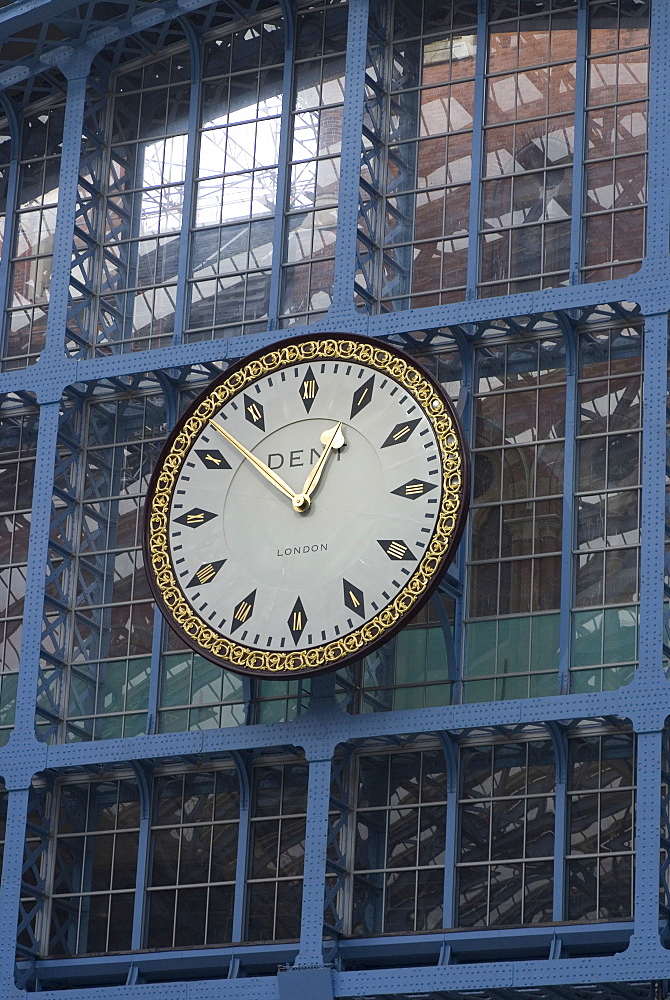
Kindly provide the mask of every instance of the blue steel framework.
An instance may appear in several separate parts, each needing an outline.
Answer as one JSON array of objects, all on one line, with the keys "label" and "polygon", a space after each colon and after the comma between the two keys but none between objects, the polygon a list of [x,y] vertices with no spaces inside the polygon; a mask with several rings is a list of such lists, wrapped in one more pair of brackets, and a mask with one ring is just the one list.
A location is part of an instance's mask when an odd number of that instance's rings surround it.
[{"label": "blue steel framework", "polygon": [[[54,486],[64,520],[76,488],[68,478],[77,446],[59,417],[68,386],[74,410],[89,388],[105,383],[123,393],[143,388],[142,371],[165,373],[149,380],[165,389],[179,385],[188,366],[198,366],[202,377],[224,362],[277,340],[281,238],[276,234],[268,332],[202,343],[183,343],[177,327],[174,345],[135,353],[89,356],[89,343],[78,335],[89,289],[86,267],[94,255],[85,237],[77,243],[80,274],[71,280],[73,234],[90,206],[79,188],[81,136],[91,130],[91,161],[96,153],[95,113],[102,113],[103,91],[93,100],[86,87],[91,60],[102,48],[142,32],[144,49],[169,45],[173,20],[189,13],[205,31],[258,13],[260,5],[217,4],[214,10],[202,0],[169,0],[165,4],[118,2],[72,6],[71,0],[27,0],[7,5],[0,13],[0,34],[8,54],[0,70],[1,101],[15,144],[7,176],[7,203],[12,206],[18,182],[18,122],[24,105],[65,95],[57,222],[53,244],[53,270],[44,348],[35,363],[18,374],[9,353],[0,380],[2,394],[19,393],[26,407],[39,406],[39,419],[26,596],[23,611],[21,666],[13,732],[0,753],[0,770],[8,790],[0,920],[5,929],[15,925],[21,895],[24,899],[17,987],[14,934],[4,934],[0,946],[0,998],[22,995],[21,984],[53,997],[63,993],[47,985],[61,974],[46,966],[34,977],[31,911],[42,906],[44,882],[40,861],[53,835],[45,805],[52,777],[69,768],[93,776],[102,765],[127,767],[140,789],[138,853],[146,859],[150,833],[148,767],[226,757],[238,770],[242,804],[249,802],[248,750],[291,746],[303,748],[309,767],[300,941],[296,947],[261,944],[203,952],[187,982],[141,982],[152,975],[174,980],[190,954],[177,951],[127,960],[98,957],[75,960],[68,973],[71,996],[100,997],[101,987],[75,986],[89,977],[127,984],[109,987],[109,996],[283,998],[297,994],[320,1000],[331,997],[442,996],[627,997],[659,995],[670,974],[670,953],[662,946],[657,906],[662,833],[661,804],[667,817],[667,780],[663,770],[663,732],[670,701],[664,670],[664,555],[667,358],[667,317],[670,306],[670,70],[670,7],[660,1],[652,6],[647,238],[641,269],[625,278],[478,300],[475,239],[468,255],[466,301],[380,314],[357,309],[353,296],[354,272],[379,267],[374,239],[364,236],[357,259],[362,126],[369,128],[384,87],[375,84],[375,47],[366,44],[370,12],[366,0],[352,0],[349,6],[337,243],[331,307],[307,329],[350,331],[412,343],[434,339],[447,327],[461,345],[499,318],[554,314],[566,336],[603,302],[619,303],[608,316],[645,317],[639,665],[632,683],[621,689],[590,694],[567,694],[569,617],[561,608],[561,693],[555,697],[445,706],[371,715],[345,715],[336,707],[328,679],[312,683],[308,709],[292,722],[173,733],[155,732],[159,670],[152,670],[147,734],[98,742],[62,743],[60,699],[65,641],[59,614],[67,611],[65,578],[73,555],[66,536],[50,536],[54,459],[60,459]],[[329,940],[322,946],[324,887],[334,896],[345,859],[325,847],[346,817],[346,756],[339,757],[331,786],[331,758],[342,744],[375,738],[393,745],[399,734],[438,733],[448,764],[447,810],[456,808],[454,735],[480,730],[491,735],[521,731],[523,722],[541,726],[554,740],[557,787],[565,782],[564,720],[628,718],[637,736],[637,789],[635,915],[620,936],[612,925],[511,929],[502,936],[501,958],[490,959],[491,940],[482,931],[458,931],[467,946],[459,965],[451,960],[456,937],[432,937],[390,936],[365,945],[362,956],[341,964]],[[290,84],[294,13],[288,0],[281,9],[286,25],[285,84]],[[366,219],[376,212],[375,163],[367,145],[369,171],[363,197]],[[554,864],[554,914],[562,914],[563,865]],[[587,955],[593,935],[614,940],[613,955]],[[469,232],[477,231],[479,186],[472,184]],[[485,89],[479,65],[474,121],[481,121]],[[573,280],[578,278],[579,239],[573,226],[570,263]],[[570,593],[569,533],[563,546],[564,593]],[[557,797],[556,831],[566,830],[565,800]],[[471,371],[464,371],[462,408],[468,414]],[[287,191],[287,160],[281,158],[276,188]],[[179,287],[185,288],[188,262],[185,249],[179,257]],[[480,1],[478,34],[485,39],[487,6]],[[447,857],[455,858],[454,824],[447,828]],[[0,275],[4,289],[10,273],[9,254],[3,254]],[[284,109],[280,146],[286,151],[289,113]],[[508,324],[511,333],[533,328],[533,319]],[[43,635],[45,566],[48,580],[47,629]],[[586,3],[576,5],[584,44]],[[136,894],[133,927],[141,920],[142,893]],[[444,891],[447,914],[454,895],[447,875]],[[372,35],[383,18],[382,5],[375,5]],[[150,657],[157,667],[161,642],[155,637]],[[573,206],[583,204],[579,180],[573,188]],[[236,893],[241,891],[244,857],[239,857]],[[40,675],[40,646],[46,636],[48,649]],[[445,584],[460,602],[456,577]],[[191,135],[195,134],[195,99],[191,99]],[[35,698],[41,739],[35,739]],[[62,336],[70,330],[69,355]],[[529,947],[534,958],[520,962]]]}]

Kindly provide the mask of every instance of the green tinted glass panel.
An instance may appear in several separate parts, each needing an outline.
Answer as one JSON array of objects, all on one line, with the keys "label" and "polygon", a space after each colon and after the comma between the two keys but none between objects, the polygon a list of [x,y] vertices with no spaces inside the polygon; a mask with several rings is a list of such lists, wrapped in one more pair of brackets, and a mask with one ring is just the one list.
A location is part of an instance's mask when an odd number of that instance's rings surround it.
[{"label": "green tinted glass panel", "polygon": [[510,673],[523,672],[528,670],[530,642],[530,617],[503,619],[498,622],[498,673]]},{"label": "green tinted glass panel", "polygon": [[201,657],[196,655],[193,660],[191,699],[192,704],[213,704],[221,701],[223,684],[223,670],[218,666]]},{"label": "green tinted glass panel", "polygon": [[165,656],[164,661],[164,671],[161,698],[162,705],[173,706],[188,704],[190,692],[191,658],[189,653],[172,656]]},{"label": "green tinted glass panel", "polygon": [[603,619],[603,611],[589,612],[578,612],[573,615],[573,636],[572,661],[574,666],[583,666],[601,662]]},{"label": "green tinted glass panel", "polygon": [[559,637],[559,628],[560,616],[556,614],[535,616],[531,620],[531,646],[530,667],[531,671],[535,671],[556,669],[558,665]]},{"label": "green tinted glass panel", "polygon": [[636,607],[628,608],[609,609],[604,612],[604,620],[603,663],[613,663],[635,660],[637,656],[637,626],[638,612]]},{"label": "green tinted glass panel", "polygon": [[488,675],[495,672],[496,654],[496,621],[486,621],[484,622],[470,623],[467,627],[467,645],[466,676],[472,677]]}]

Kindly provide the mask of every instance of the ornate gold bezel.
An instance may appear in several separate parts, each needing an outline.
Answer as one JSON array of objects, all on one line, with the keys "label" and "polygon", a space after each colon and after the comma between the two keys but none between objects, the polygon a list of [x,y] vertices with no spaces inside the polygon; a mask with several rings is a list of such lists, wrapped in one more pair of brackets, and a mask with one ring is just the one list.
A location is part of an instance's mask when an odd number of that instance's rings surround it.
[{"label": "ornate gold bezel", "polygon": [[[341,666],[345,661],[362,656],[391,637],[431,594],[459,539],[467,506],[468,462],[463,437],[451,404],[437,383],[396,347],[351,335],[329,335],[322,338],[306,337],[283,342],[260,352],[228,370],[195,401],[170,436],[158,461],[147,496],[145,543],[145,562],[152,590],[169,624],[198,652],[216,662],[240,672],[271,677],[309,674]],[[303,650],[285,651],[258,650],[229,639],[212,630],[189,603],[180,586],[170,556],[168,542],[168,518],[174,490],[185,458],[209,419],[219,411],[220,407],[260,378],[297,363],[334,360],[361,363],[396,380],[416,400],[433,427],[442,465],[442,491],[434,530],[425,553],[400,593],[374,617],[344,637]]]}]

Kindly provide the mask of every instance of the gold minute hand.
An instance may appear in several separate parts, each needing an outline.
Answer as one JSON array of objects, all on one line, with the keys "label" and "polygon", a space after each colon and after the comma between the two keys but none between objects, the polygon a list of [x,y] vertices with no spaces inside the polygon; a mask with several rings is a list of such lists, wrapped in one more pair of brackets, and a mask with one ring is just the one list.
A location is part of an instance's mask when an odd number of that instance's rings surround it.
[{"label": "gold minute hand", "polygon": [[276,488],[291,500],[292,502],[296,500],[296,495],[292,489],[268,466],[248,450],[221,426],[210,418],[209,423],[232,445]]},{"label": "gold minute hand", "polygon": [[318,484],[330,453],[333,449],[338,450],[344,446],[345,440],[341,430],[342,426],[342,420],[336,426],[324,432],[321,436],[321,442],[325,445],[324,449],[307,478],[303,487],[302,495],[309,499]]}]

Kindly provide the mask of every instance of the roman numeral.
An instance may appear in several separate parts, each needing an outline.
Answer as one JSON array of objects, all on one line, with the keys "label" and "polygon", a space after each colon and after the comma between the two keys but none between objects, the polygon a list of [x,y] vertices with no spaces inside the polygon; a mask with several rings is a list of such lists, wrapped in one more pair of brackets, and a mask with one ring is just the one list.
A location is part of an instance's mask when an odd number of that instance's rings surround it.
[{"label": "roman numeral", "polygon": [[192,508],[190,511],[175,519],[176,523],[195,528],[218,516],[214,513],[200,508]]},{"label": "roman numeral", "polygon": [[211,469],[231,469],[231,466],[219,450],[196,450],[196,454],[206,468]]},{"label": "roman numeral", "polygon": [[307,412],[309,413],[319,389],[313,370],[310,365],[300,386],[300,396]]},{"label": "roman numeral", "polygon": [[265,430],[264,413],[263,407],[259,402],[252,399],[247,394],[243,394],[243,399],[244,411],[246,419],[257,427],[264,431]]},{"label": "roman numeral", "polygon": [[306,613],[300,598],[298,598],[289,616],[287,624],[290,632],[295,643],[297,644],[306,625],[307,619]]},{"label": "roman numeral", "polygon": [[345,606],[351,611],[356,613],[363,618],[365,618],[365,610],[364,595],[362,591],[350,583],[345,579],[343,579],[344,599]]},{"label": "roman numeral", "polygon": [[437,488],[436,484],[431,484],[414,478],[391,492],[396,495],[412,499],[416,499]]},{"label": "roman numeral", "polygon": [[378,540],[378,543],[391,560],[415,561],[416,558],[409,547],[401,540]]},{"label": "roman numeral", "polygon": [[231,634],[235,631],[249,619],[253,612],[256,594],[256,589],[241,601],[238,604],[234,609],[231,626]]},{"label": "roman numeral", "polygon": [[384,442],[380,447],[384,448],[399,444],[409,439],[414,430],[420,422],[420,418],[411,421],[407,421],[397,424],[392,430]]},{"label": "roman numeral", "polygon": [[190,581],[186,586],[188,588],[209,583],[217,574],[226,561],[225,559],[212,563],[203,564],[196,572]]},{"label": "roman numeral", "polygon": [[357,415],[363,409],[369,404],[372,398],[374,385],[374,374],[354,392],[351,409],[350,419]]}]

